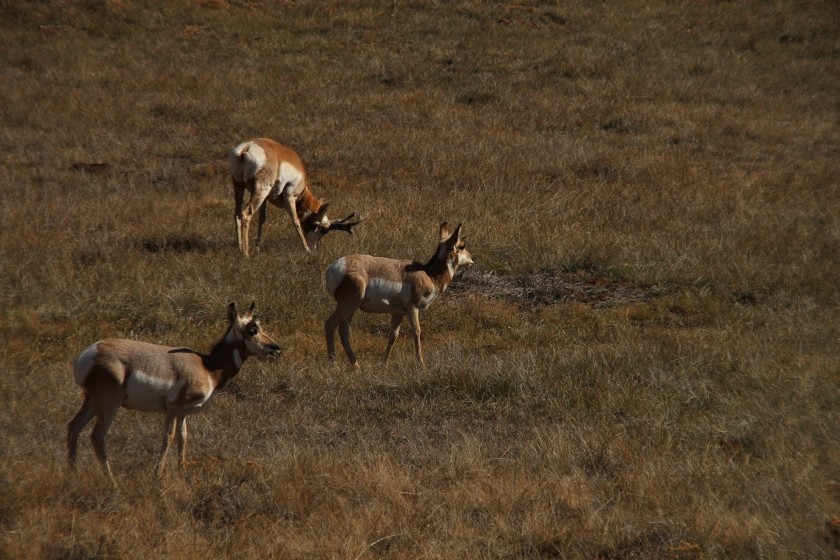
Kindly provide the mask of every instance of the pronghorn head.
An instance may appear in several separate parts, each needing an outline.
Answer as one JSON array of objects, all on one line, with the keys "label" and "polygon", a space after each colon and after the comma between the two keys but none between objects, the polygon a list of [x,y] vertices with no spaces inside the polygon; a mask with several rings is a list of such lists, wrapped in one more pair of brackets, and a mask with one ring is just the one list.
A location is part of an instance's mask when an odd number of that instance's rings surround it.
[{"label": "pronghorn head", "polygon": [[462,224],[458,225],[452,233],[446,221],[440,225],[440,238],[437,253],[437,257],[445,260],[450,267],[452,274],[461,266],[468,268],[474,264],[471,254],[466,248],[464,239],[461,234]]},{"label": "pronghorn head", "polygon": [[361,219],[350,221],[355,215],[355,211],[343,219],[333,220],[328,219],[326,214],[330,204],[323,202],[317,212],[308,212],[301,220],[301,224],[306,240],[308,246],[314,250],[321,238],[331,231],[341,230],[353,235],[352,228],[362,222]]},{"label": "pronghorn head", "polygon": [[228,319],[231,325],[230,330],[236,340],[243,342],[248,352],[253,355],[263,358],[271,356],[277,356],[280,351],[280,347],[268,334],[263,331],[259,321],[255,315],[255,303],[251,304],[246,313],[240,316],[237,312],[234,302],[229,304],[228,311]]}]

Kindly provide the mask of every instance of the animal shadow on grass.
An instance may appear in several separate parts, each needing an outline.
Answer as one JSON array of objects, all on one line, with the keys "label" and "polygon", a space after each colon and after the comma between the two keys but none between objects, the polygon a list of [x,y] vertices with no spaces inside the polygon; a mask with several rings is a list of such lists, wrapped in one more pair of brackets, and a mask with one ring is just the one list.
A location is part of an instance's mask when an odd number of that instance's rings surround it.
[{"label": "animal shadow on grass", "polygon": [[202,238],[190,236],[178,237],[147,238],[140,241],[140,246],[146,251],[152,253],[191,253],[195,252],[202,253],[220,249],[219,244]]}]

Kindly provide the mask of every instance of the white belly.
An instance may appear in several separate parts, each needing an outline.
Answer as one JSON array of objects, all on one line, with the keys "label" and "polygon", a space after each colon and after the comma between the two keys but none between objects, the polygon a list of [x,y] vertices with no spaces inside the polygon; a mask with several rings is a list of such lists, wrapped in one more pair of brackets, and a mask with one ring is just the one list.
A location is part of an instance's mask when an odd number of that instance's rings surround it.
[{"label": "white belly", "polygon": [[134,370],[129,376],[125,386],[125,397],[122,405],[127,408],[151,412],[165,412],[167,403],[176,399],[184,384],[184,380],[173,380],[163,379],[149,375],[139,370]]},{"label": "white belly", "polygon": [[404,313],[411,298],[411,286],[408,284],[386,280],[378,278],[371,278],[368,283],[365,292],[365,296],[360,307],[364,311],[374,313]]}]

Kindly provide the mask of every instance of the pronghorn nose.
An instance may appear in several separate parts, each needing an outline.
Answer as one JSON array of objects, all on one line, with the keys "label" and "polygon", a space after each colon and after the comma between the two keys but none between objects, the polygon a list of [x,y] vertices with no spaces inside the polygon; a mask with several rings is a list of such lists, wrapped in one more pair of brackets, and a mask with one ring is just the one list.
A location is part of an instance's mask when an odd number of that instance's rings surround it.
[{"label": "pronghorn nose", "polygon": [[280,348],[279,344],[275,343],[270,343],[267,347],[269,354],[274,355],[279,354],[281,349]]}]

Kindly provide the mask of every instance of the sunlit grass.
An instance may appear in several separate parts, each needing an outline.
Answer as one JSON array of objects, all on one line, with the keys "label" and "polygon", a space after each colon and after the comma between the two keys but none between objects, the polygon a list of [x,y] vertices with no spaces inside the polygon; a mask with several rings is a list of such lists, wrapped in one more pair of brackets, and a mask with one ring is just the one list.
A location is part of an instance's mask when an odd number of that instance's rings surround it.
[{"label": "sunlit grass", "polygon": [[[0,405],[0,556],[12,558],[287,557],[350,558],[745,558],[830,556],[840,545],[832,520],[840,516],[837,272],[840,261],[836,112],[840,29],[825,4],[660,3],[350,4],[208,1],[149,6],[127,2],[9,3],[0,8],[0,146],[0,224],[0,338]],[[65,426],[82,401],[69,369],[73,356],[99,337],[123,337],[208,350],[226,328],[225,306],[255,302],[264,327],[284,346],[281,360],[250,362],[207,411],[190,419],[188,479],[178,478],[174,462],[161,481],[152,474],[164,418],[123,409],[108,435],[109,454],[119,489],[111,492],[84,433],[75,475],[65,470]],[[388,317],[356,314],[352,333],[361,368],[326,361],[323,324],[333,305],[323,288],[323,270],[341,254],[364,253],[426,261],[442,221],[463,222],[467,245],[478,264],[422,315],[426,369],[416,367],[407,325],[384,368]],[[271,206],[261,248],[247,261],[236,251],[232,194],[224,156],[237,141],[268,136],[296,149],[308,167],[314,192],[332,203],[331,215],[361,214],[354,236],[333,232],[312,256],[302,252],[286,213]]]}]

